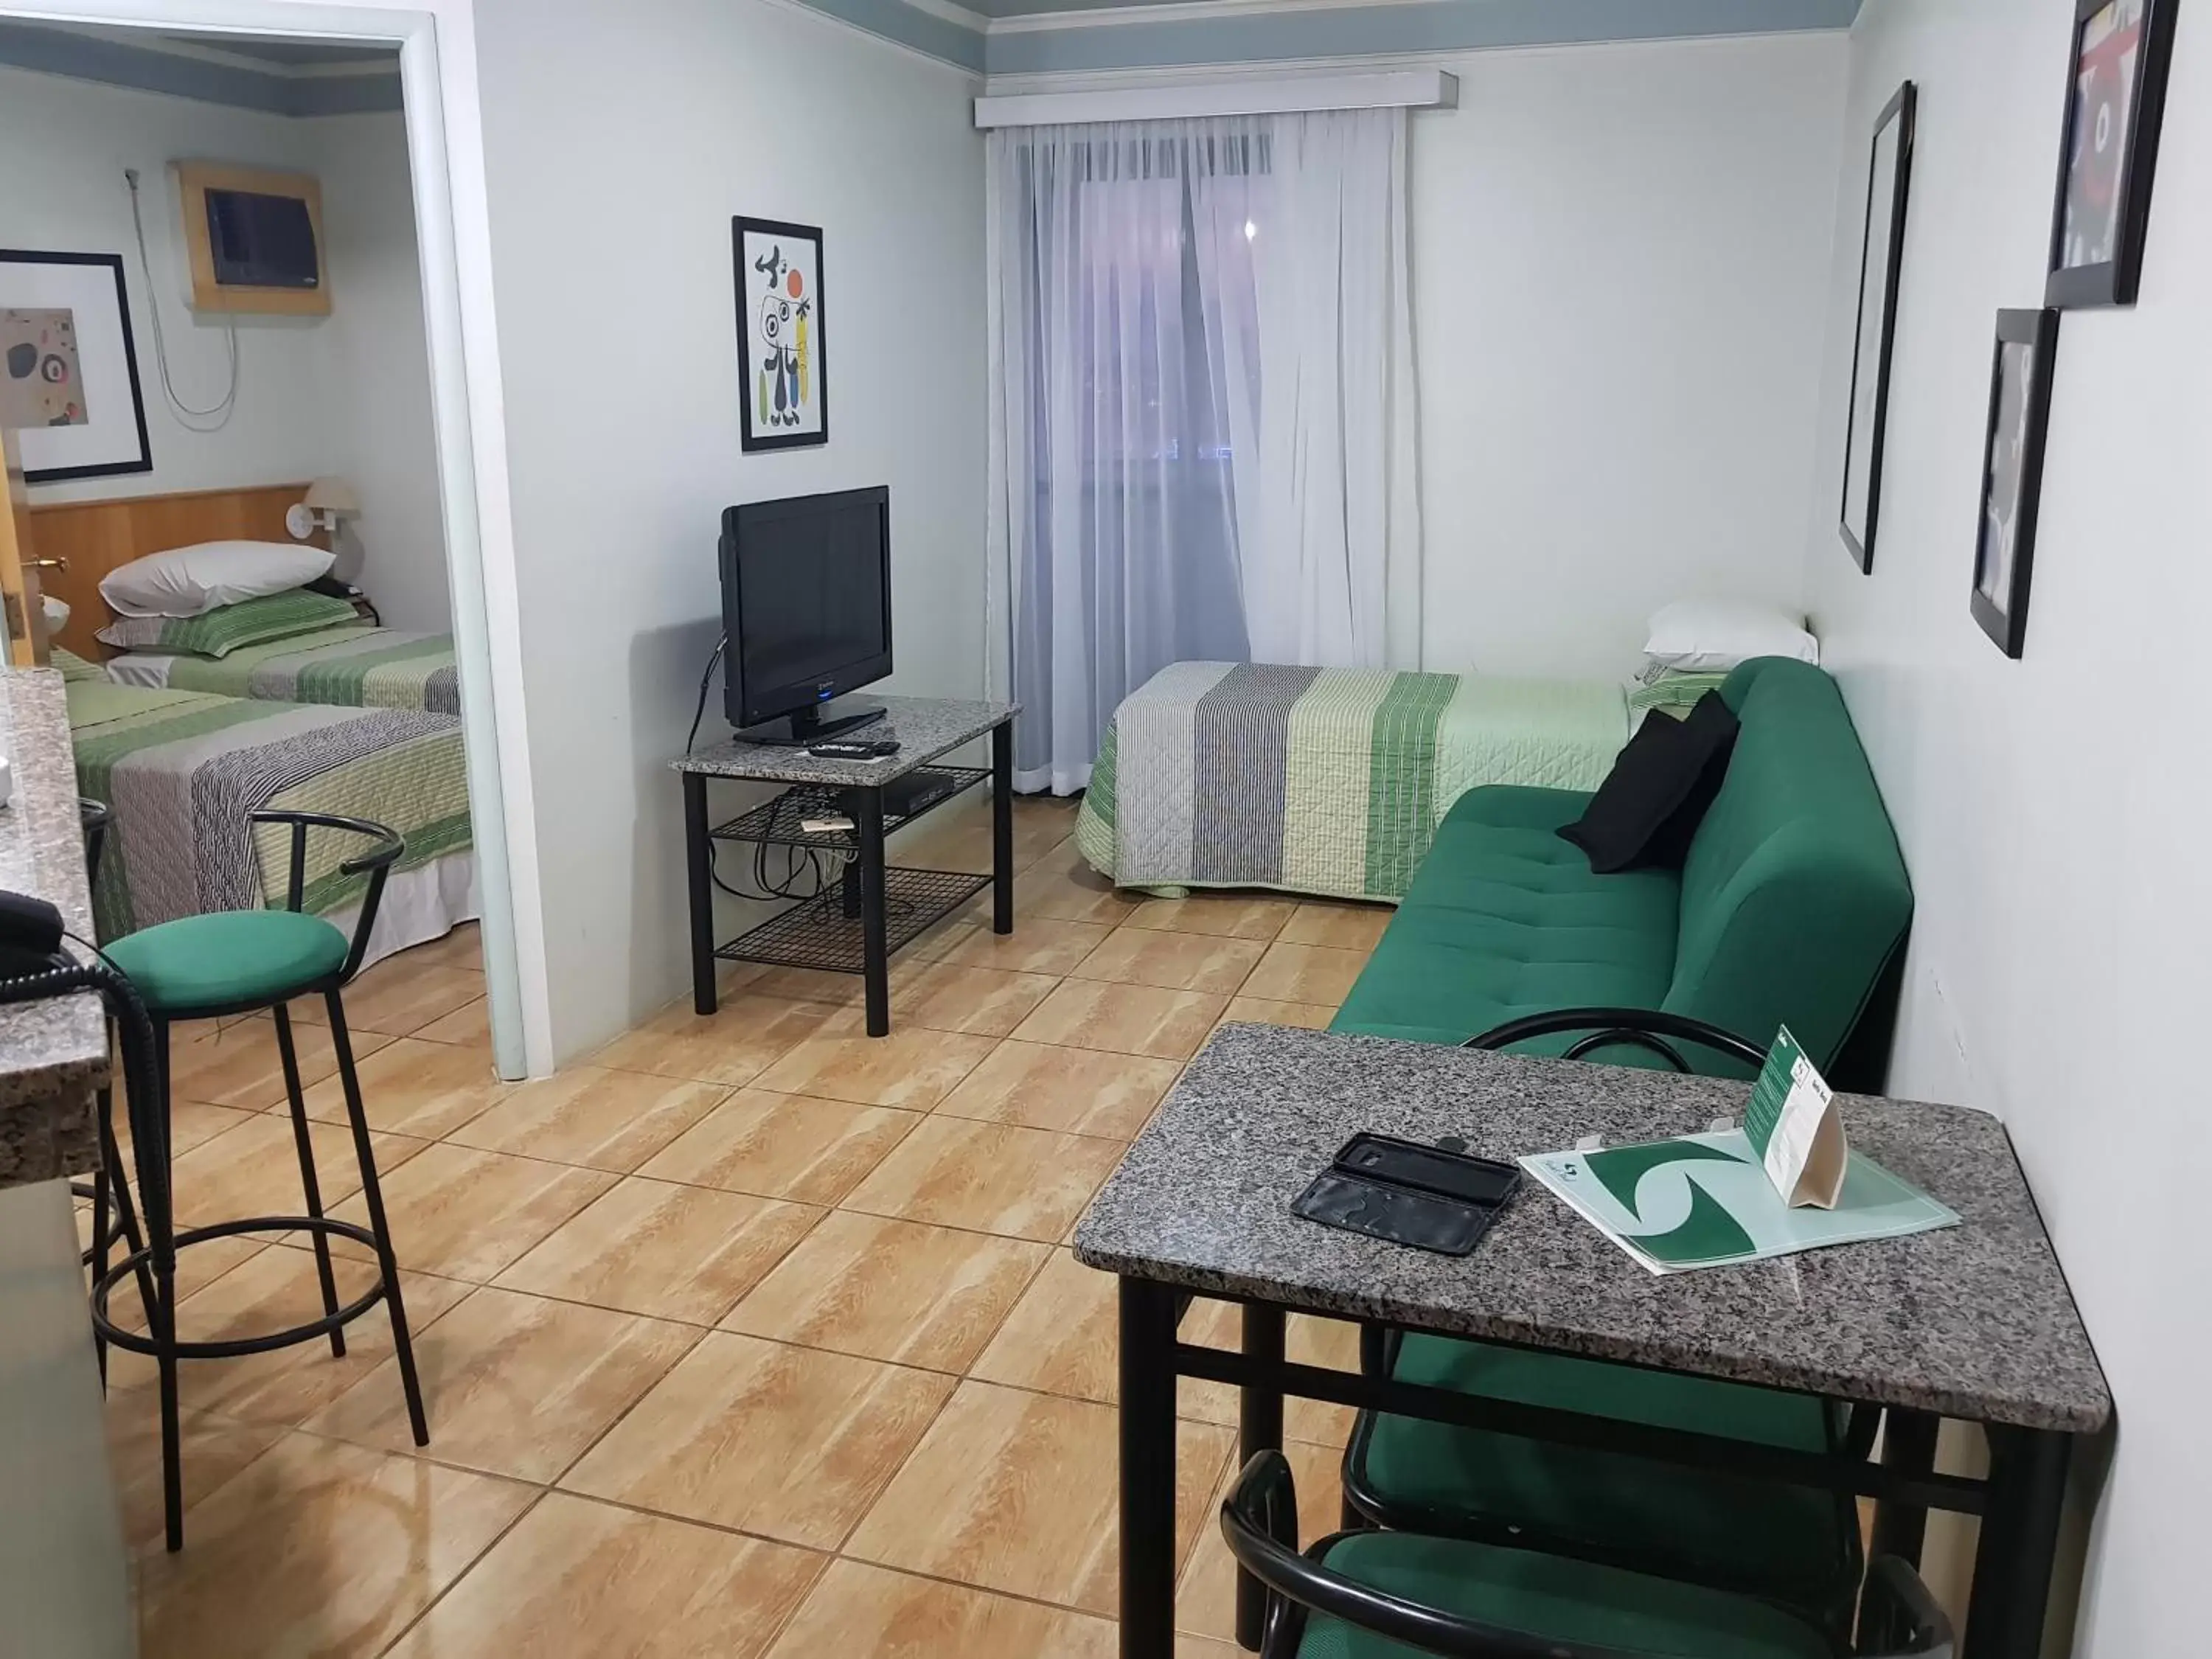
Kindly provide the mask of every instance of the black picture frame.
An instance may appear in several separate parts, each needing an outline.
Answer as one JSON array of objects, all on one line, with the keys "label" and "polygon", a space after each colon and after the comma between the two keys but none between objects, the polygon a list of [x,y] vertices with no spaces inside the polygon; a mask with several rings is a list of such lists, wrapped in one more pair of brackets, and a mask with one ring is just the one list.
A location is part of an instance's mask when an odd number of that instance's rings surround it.
[{"label": "black picture frame", "polygon": [[[131,455],[112,461],[80,465],[25,468],[22,476],[27,485],[151,471],[154,465],[122,256],[118,254],[0,248],[0,264],[60,265],[106,268],[112,276],[115,321],[132,404],[127,428],[136,446]],[[0,285],[0,307],[5,304],[4,285]]]},{"label": "black picture frame", "polygon": [[[1908,79],[1879,112],[1869,143],[1869,185],[1862,228],[1862,255],[1838,520],[1838,534],[1862,571],[1870,574],[1879,521],[1881,481],[1917,109],[1917,87]],[[1881,308],[1869,341],[1868,305],[1870,279],[1875,283]],[[1886,149],[1889,162],[1888,177],[1882,176]],[[1863,392],[1871,396],[1863,408]]]},{"label": "black picture frame", "polygon": [[2002,310],[1997,313],[1971,597],[1972,614],[1983,629],[2009,658],[2020,659],[2023,650],[2060,314],[2053,307],[2039,309]]},{"label": "black picture frame", "polygon": [[[819,227],[746,216],[735,216],[732,229],[740,377],[741,447],[745,453],[827,445],[829,427],[823,232]],[[784,295],[787,324],[793,329],[793,338],[767,348],[759,332],[761,306],[770,295],[771,285],[789,280],[784,270],[771,276],[758,265],[764,249],[748,258],[748,237],[772,246],[793,270],[811,266],[802,293]],[[798,421],[787,422],[787,391],[793,402],[806,401],[814,406]],[[781,354],[781,380],[761,360],[769,349]]]},{"label": "black picture frame", "polygon": [[[2131,305],[2136,301],[2173,39],[2177,0],[2076,0],[2044,300],[2046,306],[2064,308]],[[2132,15],[2135,30],[2132,60],[2113,34],[2090,42],[2091,27],[2108,15]],[[2104,222],[2087,229],[2073,220],[2077,206]],[[2115,108],[2123,131],[2112,135]],[[2125,94],[2124,106],[2110,101],[2115,92]],[[2094,111],[2087,110],[2094,94],[2101,94]]]}]

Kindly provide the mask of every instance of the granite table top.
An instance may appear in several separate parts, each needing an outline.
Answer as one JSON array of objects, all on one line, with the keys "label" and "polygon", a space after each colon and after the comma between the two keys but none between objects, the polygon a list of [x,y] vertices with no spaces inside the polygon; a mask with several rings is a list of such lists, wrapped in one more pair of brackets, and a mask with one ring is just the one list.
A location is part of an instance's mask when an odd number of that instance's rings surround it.
[{"label": "granite table top", "polygon": [[1019,703],[884,696],[874,699],[887,709],[886,719],[850,733],[854,740],[895,738],[902,745],[896,754],[875,762],[813,757],[806,749],[748,743],[733,738],[670,763],[674,770],[748,781],[850,787],[883,785],[916,769],[945,753],[994,730],[1020,712]]},{"label": "granite table top", "polygon": [[[88,1172],[99,1162],[93,1094],[108,1078],[106,1019],[97,996],[86,994],[0,1007],[0,1188]],[[52,670],[0,671],[0,746],[13,775],[10,799],[0,808],[0,890],[43,897],[58,905],[70,930],[89,939],[93,932],[75,766],[63,679]]]},{"label": "granite table top", "polygon": [[1294,1216],[1290,1205],[1352,1133],[1367,1129],[1426,1141],[1456,1134],[1477,1154],[1498,1158],[1565,1148],[1594,1133],[1613,1144],[1700,1131],[1743,1109],[1747,1084],[1325,1032],[1229,1024],[1211,1039],[1094,1200],[1074,1236],[1075,1255],[1097,1268],[1221,1295],[1991,1423],[2080,1432],[2100,1430],[2113,1412],[2108,1389],[2002,1126],[1968,1109],[1838,1095],[1851,1145],[1959,1212],[1960,1227],[1729,1267],[1656,1277],[1531,1180],[1470,1256],[1448,1258],[1328,1228]]}]

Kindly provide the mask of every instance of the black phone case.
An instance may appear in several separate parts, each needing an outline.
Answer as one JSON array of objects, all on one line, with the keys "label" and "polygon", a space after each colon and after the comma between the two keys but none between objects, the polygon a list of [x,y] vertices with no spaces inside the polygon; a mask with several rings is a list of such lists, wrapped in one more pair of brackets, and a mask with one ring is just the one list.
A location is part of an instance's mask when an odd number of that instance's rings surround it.
[{"label": "black phone case", "polygon": [[1459,1257],[1470,1254],[1521,1185],[1517,1167],[1392,1137],[1361,1133],[1345,1144],[1331,1165],[1293,1202],[1293,1212],[1304,1218],[1389,1242]]}]

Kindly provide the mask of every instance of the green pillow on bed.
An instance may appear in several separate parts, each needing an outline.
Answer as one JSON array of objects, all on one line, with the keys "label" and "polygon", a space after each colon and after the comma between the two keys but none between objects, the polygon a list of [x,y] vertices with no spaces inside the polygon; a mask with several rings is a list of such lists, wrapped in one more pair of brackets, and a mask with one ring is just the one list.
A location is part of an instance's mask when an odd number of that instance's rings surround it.
[{"label": "green pillow on bed", "polygon": [[120,649],[155,650],[219,659],[243,647],[283,640],[358,619],[353,602],[340,597],[297,589],[222,606],[191,618],[120,617],[99,631],[97,638]]},{"label": "green pillow on bed", "polygon": [[99,666],[62,647],[55,647],[51,651],[50,665],[60,673],[65,681],[104,680],[106,676]]}]

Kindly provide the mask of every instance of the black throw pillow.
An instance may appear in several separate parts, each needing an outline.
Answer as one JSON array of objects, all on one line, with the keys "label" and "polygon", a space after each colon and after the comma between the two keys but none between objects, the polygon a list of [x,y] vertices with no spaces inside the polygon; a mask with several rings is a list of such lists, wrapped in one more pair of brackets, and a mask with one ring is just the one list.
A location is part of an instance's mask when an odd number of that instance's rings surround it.
[{"label": "black throw pillow", "polygon": [[1645,867],[1680,868],[1694,834],[1721,787],[1740,724],[1717,692],[1707,692],[1681,721],[1656,712],[1647,716],[1577,823],[1559,829],[1559,835],[1588,854],[1594,872],[1610,873]]}]

